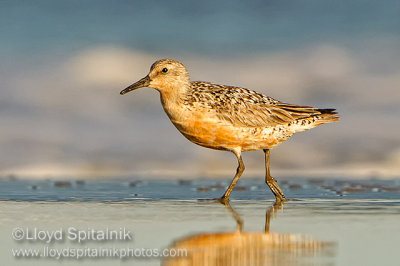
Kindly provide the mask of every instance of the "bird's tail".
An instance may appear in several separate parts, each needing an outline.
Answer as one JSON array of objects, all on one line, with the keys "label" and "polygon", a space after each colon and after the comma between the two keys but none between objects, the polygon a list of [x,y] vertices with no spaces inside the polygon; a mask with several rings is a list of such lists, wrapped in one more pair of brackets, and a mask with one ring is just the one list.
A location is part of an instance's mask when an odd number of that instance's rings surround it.
[{"label": "bird's tail", "polygon": [[339,121],[339,116],[335,110],[336,109],[315,109],[315,112],[307,118],[303,118],[299,119],[292,123],[291,124],[290,128],[292,129],[294,133],[305,131],[320,125],[327,123]]},{"label": "bird's tail", "polygon": [[319,122],[321,124],[325,123],[336,122],[340,120],[340,118],[337,112],[336,113],[336,109],[316,109],[321,113],[315,116],[319,119],[315,122]]}]

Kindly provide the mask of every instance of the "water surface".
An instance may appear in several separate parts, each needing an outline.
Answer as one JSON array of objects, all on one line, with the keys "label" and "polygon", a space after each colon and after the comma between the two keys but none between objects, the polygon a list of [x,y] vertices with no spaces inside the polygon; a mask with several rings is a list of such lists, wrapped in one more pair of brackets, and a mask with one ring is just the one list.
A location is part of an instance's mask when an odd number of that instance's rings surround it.
[{"label": "water surface", "polygon": [[400,237],[399,222],[400,206],[399,193],[400,185],[398,180],[325,180],[289,179],[281,181],[282,188],[291,200],[282,206],[275,206],[272,196],[260,179],[242,179],[233,193],[230,207],[212,202],[201,202],[196,199],[217,197],[222,194],[229,180],[149,180],[137,179],[89,180],[71,181],[2,179],[0,189],[0,214],[2,257],[7,265],[54,265],[55,258],[13,258],[10,248],[42,248],[48,244],[38,241],[14,241],[11,235],[14,228],[21,228],[50,230],[74,228],[85,230],[89,228],[117,230],[124,228],[131,231],[134,237],[132,241],[91,241],[81,244],[71,241],[49,243],[50,248],[83,247],[121,247],[161,249],[175,247],[186,248],[191,252],[188,257],[169,260],[158,258],[130,258],[123,260],[116,258],[82,259],[78,261],[70,258],[62,258],[62,264],[103,265],[127,265],[133,263],[137,265],[189,265],[191,256],[202,262],[206,261],[211,265],[249,262],[258,264],[321,265],[397,265],[399,257],[397,250]]}]

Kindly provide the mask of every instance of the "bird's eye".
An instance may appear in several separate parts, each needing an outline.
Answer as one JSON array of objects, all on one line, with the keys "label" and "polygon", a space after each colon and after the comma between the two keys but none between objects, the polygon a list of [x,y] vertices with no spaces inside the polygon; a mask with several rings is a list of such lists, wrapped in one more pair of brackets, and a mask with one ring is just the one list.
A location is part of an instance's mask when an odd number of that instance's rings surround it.
[{"label": "bird's eye", "polygon": [[167,68],[163,68],[162,71],[162,72],[167,73],[168,71],[168,69]]}]

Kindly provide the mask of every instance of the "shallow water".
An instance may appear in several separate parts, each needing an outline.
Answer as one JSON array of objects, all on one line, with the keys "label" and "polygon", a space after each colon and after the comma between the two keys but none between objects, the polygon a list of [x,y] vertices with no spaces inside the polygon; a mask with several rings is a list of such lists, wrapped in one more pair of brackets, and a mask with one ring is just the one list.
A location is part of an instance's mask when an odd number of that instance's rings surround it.
[{"label": "shallow water", "polygon": [[[281,180],[281,185],[288,198],[293,199],[282,206],[275,206],[271,194],[260,179],[242,179],[233,193],[230,207],[212,202],[198,202],[198,198],[213,198],[221,195],[229,180],[160,180],[122,179],[67,181],[2,179],[0,183],[0,215],[1,256],[5,265],[54,265],[56,258],[14,258],[11,249],[41,249],[47,246],[54,249],[77,248],[104,248],[161,249],[169,247],[184,248],[189,252],[189,256],[170,259],[152,258],[85,258],[78,260],[64,257],[61,264],[104,265],[158,265],[162,262],[166,265],[229,265],[233,264],[262,265],[399,265],[398,247],[400,243],[400,184],[399,180],[319,180],[295,179]],[[81,243],[67,238],[67,231],[71,228],[84,231],[89,229],[104,230],[129,230],[132,234],[133,240],[87,241]],[[35,229],[45,231],[62,230],[64,241],[54,241],[49,244],[39,240],[13,240],[12,232],[19,227],[29,235]]]}]

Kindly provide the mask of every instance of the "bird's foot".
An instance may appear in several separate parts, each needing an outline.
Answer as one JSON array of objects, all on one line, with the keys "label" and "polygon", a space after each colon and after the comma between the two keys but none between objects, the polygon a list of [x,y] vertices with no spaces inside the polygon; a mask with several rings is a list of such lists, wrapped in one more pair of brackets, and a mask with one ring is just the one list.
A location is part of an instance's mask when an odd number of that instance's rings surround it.
[{"label": "bird's foot", "polygon": [[280,204],[286,202],[287,202],[290,200],[288,199],[283,195],[275,195],[275,202],[276,204]]},{"label": "bird's foot", "polygon": [[277,183],[275,179],[271,177],[271,178],[266,181],[267,184],[275,196],[276,198],[276,203],[285,202],[289,200],[285,197],[283,192]]},{"label": "bird's foot", "polygon": [[205,199],[198,199],[198,201],[205,202],[218,202],[224,205],[230,204],[229,203],[229,198],[221,197],[221,198]]}]

